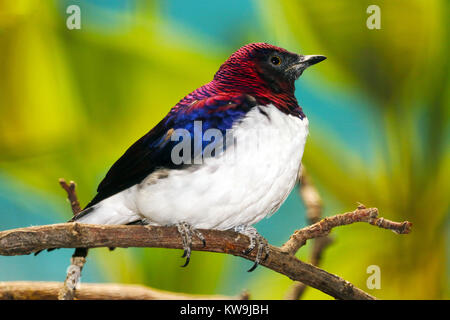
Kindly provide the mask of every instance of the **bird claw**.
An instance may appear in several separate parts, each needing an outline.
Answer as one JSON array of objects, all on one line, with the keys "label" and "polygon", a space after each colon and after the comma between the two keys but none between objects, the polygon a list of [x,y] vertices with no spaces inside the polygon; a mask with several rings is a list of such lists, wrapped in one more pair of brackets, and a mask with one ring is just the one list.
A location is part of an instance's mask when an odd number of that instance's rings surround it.
[{"label": "bird claw", "polygon": [[185,222],[181,222],[176,224],[177,229],[182,239],[182,242],[184,251],[182,257],[183,258],[187,257],[186,258],[185,264],[180,267],[185,267],[189,264],[190,260],[192,243],[192,238],[194,235],[202,241],[204,248],[206,245],[206,241],[202,233],[201,233],[189,224]]},{"label": "bird claw", "polygon": [[[269,255],[269,249],[267,240],[257,232],[256,228],[249,226],[239,226],[234,229],[235,231],[247,236],[249,238],[250,242],[249,246],[242,252],[246,255],[250,254],[258,246],[258,250],[255,257],[254,264],[247,272],[251,272],[255,270],[258,265],[262,262],[266,261]],[[263,257],[263,253],[266,255]]]}]

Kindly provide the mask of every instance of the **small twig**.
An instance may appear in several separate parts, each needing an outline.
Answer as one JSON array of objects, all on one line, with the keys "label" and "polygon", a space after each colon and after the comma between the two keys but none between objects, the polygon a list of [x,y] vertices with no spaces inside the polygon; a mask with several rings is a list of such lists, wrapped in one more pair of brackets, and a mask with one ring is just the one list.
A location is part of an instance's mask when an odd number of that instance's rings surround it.
[{"label": "small twig", "polygon": [[[78,286],[76,300],[186,300],[195,300],[199,299],[204,300],[248,300],[248,293],[244,292],[238,296],[204,295],[197,295],[182,293],[177,293],[159,290],[139,285],[105,284],[84,283]],[[59,282],[34,282],[18,281],[16,282],[0,282],[0,300],[56,300],[63,284]]]},{"label": "small twig", "polygon": [[306,244],[306,241],[310,239],[321,237],[328,235],[332,228],[359,222],[366,222],[375,226],[393,231],[399,234],[408,234],[411,230],[412,223],[408,221],[400,222],[402,223],[395,222],[382,218],[378,218],[378,208],[366,208],[362,205],[359,205],[355,211],[345,213],[326,218],[312,225],[296,231],[294,233],[290,238],[282,247],[282,251],[291,254],[295,254],[299,248]]},{"label": "small twig", "polygon": [[[75,298],[75,294],[78,285],[81,278],[81,273],[84,266],[86,262],[86,257],[77,256],[73,255],[71,259],[71,265],[69,266],[64,284],[60,291],[58,295],[58,300],[72,300]],[[73,214],[74,216],[81,211],[80,204],[75,190],[76,186],[75,181],[71,181],[68,185],[64,178],[60,178],[59,182],[62,188],[67,192],[67,196],[70,203]]]},{"label": "small twig", "polygon": [[70,181],[68,185],[64,178],[59,178],[59,183],[63,189],[67,192],[68,199],[70,203],[73,214],[74,215],[80,212],[81,208],[77,196],[75,189],[76,185],[74,181]]}]

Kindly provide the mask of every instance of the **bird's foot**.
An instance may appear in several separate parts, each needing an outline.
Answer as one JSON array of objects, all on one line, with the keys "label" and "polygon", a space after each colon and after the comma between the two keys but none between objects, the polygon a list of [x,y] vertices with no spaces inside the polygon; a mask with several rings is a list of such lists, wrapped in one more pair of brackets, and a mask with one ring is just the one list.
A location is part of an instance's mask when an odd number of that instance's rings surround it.
[{"label": "bird's foot", "polygon": [[[269,248],[267,240],[257,232],[255,228],[251,226],[247,226],[243,225],[244,226],[237,226],[233,230],[250,238],[250,243],[247,249],[243,253],[247,255],[254,250],[257,245],[258,249],[254,262],[254,265],[247,272],[253,272],[259,264],[267,259],[269,255]],[[263,253],[265,255],[263,258]]]},{"label": "bird's foot", "polygon": [[192,243],[192,238],[193,236],[197,236],[202,242],[204,247],[206,246],[206,242],[204,237],[202,233],[201,233],[189,224],[185,222],[181,222],[176,224],[177,229],[180,234],[182,241],[184,252],[182,256],[182,258],[186,257],[186,261],[184,265],[182,265],[182,267],[186,267],[189,263],[190,259]]}]

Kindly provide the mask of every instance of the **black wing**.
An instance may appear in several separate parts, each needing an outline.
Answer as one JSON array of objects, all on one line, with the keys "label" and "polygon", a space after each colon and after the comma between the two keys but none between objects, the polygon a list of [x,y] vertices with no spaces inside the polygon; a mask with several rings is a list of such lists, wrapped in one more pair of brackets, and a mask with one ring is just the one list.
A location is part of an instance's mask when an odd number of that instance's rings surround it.
[{"label": "black wing", "polygon": [[172,148],[178,141],[171,141],[170,137],[174,130],[180,128],[187,129],[193,135],[192,124],[194,120],[203,120],[204,128],[213,127],[223,130],[231,128],[233,122],[240,118],[256,105],[256,100],[250,95],[218,95],[190,103],[187,108],[172,110],[161,122],[129,148],[112,166],[98,187],[96,195],[79,216],[73,217],[76,219],[89,212],[88,208],[111,196],[139,183],[158,168],[180,168],[188,165],[182,164],[174,164],[171,158]]},{"label": "black wing", "polygon": [[142,181],[146,177],[158,168],[170,168],[175,166],[170,158],[170,135],[172,131],[170,125],[170,121],[166,117],[150,131],[136,142],[115,162],[97,188],[97,194],[89,203],[85,209],[90,207],[109,197],[130,187]]}]

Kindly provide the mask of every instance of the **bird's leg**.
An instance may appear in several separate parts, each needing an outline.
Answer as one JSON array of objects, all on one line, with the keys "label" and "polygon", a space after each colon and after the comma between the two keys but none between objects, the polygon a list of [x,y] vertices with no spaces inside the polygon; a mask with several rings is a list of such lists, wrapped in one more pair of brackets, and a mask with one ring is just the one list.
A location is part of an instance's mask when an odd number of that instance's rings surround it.
[{"label": "bird's leg", "polygon": [[[255,258],[254,265],[247,272],[251,272],[256,269],[260,262],[264,261],[268,258],[269,252],[269,248],[267,240],[257,232],[257,231],[254,227],[245,225],[241,225],[234,228],[234,232],[235,231],[246,236],[250,238],[250,243],[247,249],[243,253],[247,255],[258,245],[258,250]],[[263,253],[265,253],[264,259],[263,257]]]},{"label": "bird's leg", "polygon": [[192,243],[192,239],[193,235],[197,236],[202,242],[204,247],[206,246],[206,242],[204,236],[197,230],[189,224],[185,222],[181,222],[176,224],[177,229],[180,234],[182,241],[184,252],[182,256],[182,258],[186,257],[186,261],[184,265],[182,265],[182,267],[186,267],[189,263],[190,259]]}]

